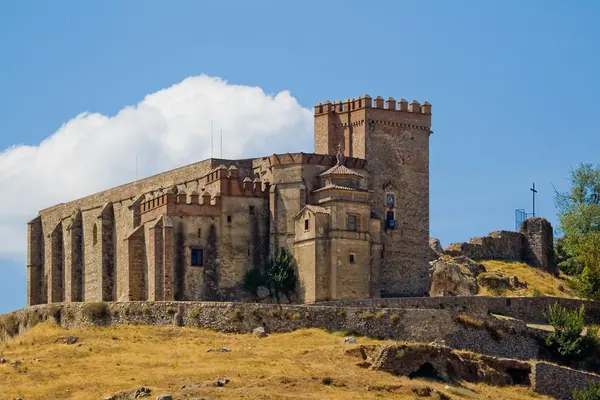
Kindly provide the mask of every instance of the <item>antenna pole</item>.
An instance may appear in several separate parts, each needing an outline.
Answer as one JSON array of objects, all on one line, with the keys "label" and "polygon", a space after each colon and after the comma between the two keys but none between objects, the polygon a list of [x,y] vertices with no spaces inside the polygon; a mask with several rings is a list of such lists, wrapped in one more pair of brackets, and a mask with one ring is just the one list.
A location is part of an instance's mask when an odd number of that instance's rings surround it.
[{"label": "antenna pole", "polygon": [[213,147],[214,149],[213,142],[213,136],[214,138],[213,131],[213,120],[211,120],[211,158],[213,158]]}]

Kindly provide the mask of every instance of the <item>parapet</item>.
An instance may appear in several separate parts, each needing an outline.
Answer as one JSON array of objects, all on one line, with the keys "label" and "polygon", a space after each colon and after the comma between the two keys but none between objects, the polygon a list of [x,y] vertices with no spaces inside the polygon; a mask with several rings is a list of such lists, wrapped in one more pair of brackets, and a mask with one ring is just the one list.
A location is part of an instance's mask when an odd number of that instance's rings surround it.
[{"label": "parapet", "polygon": [[426,101],[422,104],[415,100],[409,104],[407,100],[403,99],[396,101],[392,96],[385,100],[379,95],[373,101],[372,97],[367,94],[363,96],[343,101],[337,100],[332,103],[328,100],[323,103],[316,104],[314,108],[314,116],[329,113],[333,113],[350,112],[356,110],[369,108],[382,109],[386,110],[431,115],[431,104]]},{"label": "parapet", "polygon": [[216,192],[223,196],[236,196],[259,197],[264,197],[268,196],[269,190],[268,185],[263,185],[255,181],[253,182],[252,178],[246,176],[240,183],[240,179],[237,168],[232,169],[232,168],[227,169],[225,166],[221,165],[206,175],[205,179],[206,185],[216,186]]}]

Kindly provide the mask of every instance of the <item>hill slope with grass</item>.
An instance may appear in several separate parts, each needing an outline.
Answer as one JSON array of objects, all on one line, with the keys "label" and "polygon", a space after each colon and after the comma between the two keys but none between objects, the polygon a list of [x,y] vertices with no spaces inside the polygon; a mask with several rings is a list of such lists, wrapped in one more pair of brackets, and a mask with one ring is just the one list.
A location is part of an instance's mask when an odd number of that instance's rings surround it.
[{"label": "hill slope with grass", "polygon": [[483,285],[478,295],[489,296],[550,296],[568,298],[576,298],[574,292],[569,288],[567,276],[561,273],[558,277],[541,270],[519,262],[511,262],[495,260],[481,260],[480,263],[484,265],[488,273],[494,273],[506,276],[517,276],[519,282],[527,282],[527,288],[509,289],[501,291],[491,291]]},{"label": "hill slope with grass", "polygon": [[[440,398],[439,392],[451,399],[548,399],[521,387],[496,387],[479,384],[448,385],[421,380],[406,378],[360,368],[356,360],[345,352],[351,345],[343,343],[342,336],[315,329],[303,330],[260,338],[250,334],[225,334],[190,328],[137,326],[116,326],[104,328],[64,329],[44,322],[10,342],[0,344],[0,354],[5,360],[0,366],[0,391],[2,399],[99,399],[144,386],[152,389],[151,399],[160,394],[171,394],[176,399],[190,399],[194,397],[213,399],[416,399],[419,393],[434,393],[428,398]],[[358,344],[382,345],[391,342],[358,337]]]}]

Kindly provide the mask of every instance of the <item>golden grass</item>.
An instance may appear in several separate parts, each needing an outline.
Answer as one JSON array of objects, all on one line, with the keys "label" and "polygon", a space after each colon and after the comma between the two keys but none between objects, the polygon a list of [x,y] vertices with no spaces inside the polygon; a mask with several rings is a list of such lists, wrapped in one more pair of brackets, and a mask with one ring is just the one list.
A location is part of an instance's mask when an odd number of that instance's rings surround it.
[{"label": "golden grass", "polygon": [[[497,273],[501,273],[507,276],[517,276],[519,281],[528,283],[527,289],[509,290],[503,291],[500,295],[507,296],[539,296],[543,295],[559,297],[572,298],[576,297],[572,290],[568,287],[566,275],[562,274],[557,277],[553,275],[523,263],[492,260],[482,260],[478,261],[485,266],[488,272]],[[488,296],[498,295],[498,292],[490,292],[486,287],[481,287],[479,295]],[[563,288],[563,292],[558,288],[561,284]]]},{"label": "golden grass", "polygon": [[[355,365],[360,360],[344,354],[344,350],[353,345],[342,344],[342,334],[333,334],[320,330],[312,329],[283,334],[275,334],[261,340],[250,334],[225,334],[190,328],[135,326],[116,326],[104,328],[66,329],[43,323],[9,343],[0,344],[0,354],[10,361],[0,366],[0,399],[97,399],[143,385],[153,389],[152,398],[164,393],[172,394],[175,399],[202,397],[214,399],[415,399],[412,388],[427,386],[445,393],[453,399],[511,399],[545,398],[523,387],[499,388],[483,385],[446,386],[442,384],[393,376],[386,373],[362,369]],[[225,377],[232,381],[223,388],[215,388],[211,382],[220,377]],[[79,343],[72,345],[63,344],[59,339],[69,335],[79,337]],[[359,344],[383,344],[391,342],[358,337]],[[212,348],[217,349],[228,347],[232,352],[206,352]],[[18,359],[23,363],[16,370],[9,364]]]}]

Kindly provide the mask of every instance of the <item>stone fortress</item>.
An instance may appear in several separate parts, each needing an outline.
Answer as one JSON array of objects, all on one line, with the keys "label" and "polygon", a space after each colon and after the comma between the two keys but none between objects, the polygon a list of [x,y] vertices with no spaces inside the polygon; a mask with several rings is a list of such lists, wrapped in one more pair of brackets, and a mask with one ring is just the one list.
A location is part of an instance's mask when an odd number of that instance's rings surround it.
[{"label": "stone fortress", "polygon": [[28,225],[28,305],[61,302],[132,301],[213,301],[238,300],[244,297],[242,286],[244,274],[249,268],[261,268],[266,259],[282,247],[290,251],[296,261],[301,299],[306,302],[426,295],[429,289],[429,137],[431,133],[431,104],[366,96],[350,100],[320,103],[314,107],[314,131],[315,153],[274,154],[268,157],[238,160],[209,159],[43,210]]}]

